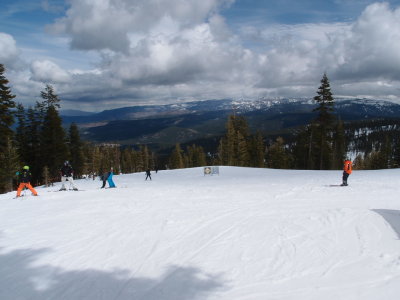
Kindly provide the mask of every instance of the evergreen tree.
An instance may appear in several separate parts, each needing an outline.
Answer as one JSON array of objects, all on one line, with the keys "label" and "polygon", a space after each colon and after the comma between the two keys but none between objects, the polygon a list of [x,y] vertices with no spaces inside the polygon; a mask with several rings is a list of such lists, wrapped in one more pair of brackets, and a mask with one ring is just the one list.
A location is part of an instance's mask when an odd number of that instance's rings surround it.
[{"label": "evergreen tree", "polygon": [[144,171],[150,168],[150,155],[149,150],[147,146],[148,145],[144,145],[142,146],[141,147],[141,155],[143,163],[143,170],[140,171]]},{"label": "evergreen tree", "polygon": [[315,142],[316,148],[310,150],[316,155],[317,169],[330,169],[332,164],[333,159],[331,154],[332,152],[332,129],[335,118],[333,114],[334,108],[334,101],[329,82],[326,73],[321,80],[321,84],[314,99],[317,103],[317,107],[312,111],[317,112],[317,117],[314,122],[312,136]]},{"label": "evergreen tree", "polygon": [[0,173],[0,193],[9,192],[13,190],[13,178],[15,178],[15,174],[19,167],[19,161],[17,152],[14,146],[10,137],[7,137],[7,139],[5,142],[5,147],[1,153],[0,151],[0,160],[1,164]]},{"label": "evergreen tree", "polygon": [[313,111],[317,112],[317,116],[316,120],[315,120],[317,124],[325,126],[327,129],[331,128],[335,118],[333,114],[334,108],[334,100],[333,95],[331,91],[330,84],[328,78],[326,74],[324,74],[321,80],[321,85],[317,92],[317,96],[314,97],[314,101],[316,101],[318,105]]},{"label": "evergreen tree", "polygon": [[4,150],[8,147],[8,139],[13,139],[13,131],[11,127],[14,123],[14,115],[12,110],[16,105],[14,101],[15,95],[12,95],[9,87],[8,86],[9,82],[4,75],[5,70],[4,66],[0,63],[0,152]]},{"label": "evergreen tree", "polygon": [[198,146],[194,148],[194,156],[193,160],[194,162],[194,167],[206,166],[207,164],[206,155],[203,148],[204,147]]},{"label": "evergreen tree", "polygon": [[158,169],[158,162],[157,155],[152,151],[151,150],[150,161],[150,167],[153,171],[154,170]]},{"label": "evergreen tree", "polygon": [[184,158],[184,164],[186,168],[190,168],[194,167],[194,153],[195,145],[191,146],[188,146],[185,154],[184,155],[183,160]]},{"label": "evergreen tree", "polygon": [[339,169],[342,167],[346,154],[346,147],[345,134],[343,122],[339,120],[336,127],[333,138],[333,168],[335,169]]},{"label": "evergreen tree", "polygon": [[5,70],[4,66],[0,63],[0,153],[2,154],[0,157],[0,191],[8,191],[12,187],[12,183],[10,186],[10,180],[12,180],[12,174],[13,170],[9,168],[13,162],[8,161],[15,153],[14,145],[12,144],[13,136],[13,131],[11,127],[14,123],[14,115],[12,109],[15,108],[15,104],[14,100],[15,96],[11,94],[11,90],[8,86],[9,81],[7,79],[4,74]]},{"label": "evergreen tree", "polygon": [[49,169],[51,180],[57,178],[59,174],[59,170],[65,160],[68,160],[68,151],[66,138],[66,134],[62,126],[62,120],[57,110],[60,106],[60,101],[53,88],[51,85],[46,85],[45,90],[41,92],[41,97],[45,100],[41,103],[37,102],[36,107],[36,113],[38,121],[42,120],[42,125],[40,133],[40,142],[41,156],[40,175],[43,176],[43,167],[46,165]]},{"label": "evergreen tree", "polygon": [[363,170],[367,167],[365,167],[365,163],[363,158],[361,154],[358,154],[354,160],[353,163],[353,169],[362,170]]},{"label": "evergreen tree", "polygon": [[121,169],[122,173],[131,173],[135,172],[133,157],[132,152],[134,151],[130,148],[124,148],[121,154],[121,161],[122,167]]},{"label": "evergreen tree", "polygon": [[237,160],[236,165],[241,166],[250,166],[250,155],[248,147],[248,142],[242,134],[241,132],[237,132]]},{"label": "evergreen tree", "polygon": [[219,142],[218,148],[217,151],[216,159],[215,163],[218,165],[227,165],[228,159],[227,142],[225,137],[222,137]]},{"label": "evergreen tree", "polygon": [[364,161],[365,161],[365,168],[371,170],[382,169],[383,160],[382,157],[381,153],[378,151],[372,151],[371,153],[367,154]]},{"label": "evergreen tree", "polygon": [[66,143],[66,137],[65,132],[62,126],[62,121],[55,106],[50,106],[47,111],[43,124],[43,129],[41,133],[41,146],[42,168],[47,165],[52,178],[58,176],[58,172],[64,161],[68,159],[68,151]]},{"label": "evergreen tree", "polygon": [[250,154],[249,145],[251,142],[248,126],[246,119],[242,116],[230,115],[227,122],[226,127],[227,131],[225,136],[221,140],[218,149],[218,153],[220,164],[224,165],[237,166],[249,166],[250,162]]},{"label": "evergreen tree", "polygon": [[251,142],[249,151],[250,151],[251,162],[250,166],[255,167],[261,168],[264,167],[265,163],[265,147],[263,137],[260,132],[256,132],[258,133],[253,137]]},{"label": "evergreen tree", "polygon": [[82,176],[84,167],[83,143],[81,140],[78,127],[75,123],[70,124],[69,133],[69,145],[70,155],[71,165],[73,166],[74,170],[74,175],[78,177],[79,178]]},{"label": "evergreen tree", "polygon": [[380,167],[380,169],[392,168],[393,163],[393,159],[392,150],[393,152],[392,144],[388,135],[387,133],[384,138],[384,140],[381,145],[381,149],[379,153],[380,153],[382,163]]},{"label": "evergreen tree", "polygon": [[27,112],[26,121],[26,142],[27,142],[25,147],[20,144],[19,148],[23,148],[25,149],[20,149],[21,153],[26,153],[23,163],[30,166],[30,170],[32,174],[32,181],[36,186],[42,177],[42,157],[41,140],[41,132],[43,125],[43,113],[37,103],[34,108],[29,108]]},{"label": "evergreen tree", "polygon": [[234,166],[237,165],[238,160],[237,155],[237,134],[235,126],[235,116],[232,115],[228,117],[227,130],[226,136],[225,138],[226,142],[225,143],[225,147],[224,147],[227,154],[226,153],[227,160],[226,164],[230,166]]},{"label": "evergreen tree", "polygon": [[398,139],[396,139],[394,144],[393,151],[393,167],[395,168],[399,168],[400,166],[400,140]]},{"label": "evergreen tree", "polygon": [[44,185],[47,187],[49,187],[51,185],[52,181],[50,176],[49,169],[47,166],[44,166],[43,171],[43,175],[42,173]]},{"label": "evergreen tree", "polygon": [[90,166],[92,172],[97,174],[98,175],[102,175],[102,172],[104,172],[103,168],[101,164],[102,160],[101,158],[102,156],[101,151],[99,146],[93,146],[91,153],[91,157]]},{"label": "evergreen tree", "polygon": [[169,160],[169,168],[173,169],[177,169],[184,168],[183,153],[181,152],[183,152],[181,148],[179,143],[178,142],[175,146],[174,150],[173,150]]},{"label": "evergreen tree", "polygon": [[315,149],[314,145],[313,134],[313,125],[308,125],[303,128],[297,132],[295,145],[293,146],[294,166],[297,169],[314,169],[314,160],[313,149]]},{"label": "evergreen tree", "polygon": [[289,167],[289,162],[290,160],[286,150],[285,147],[284,141],[282,137],[278,137],[275,143],[269,147],[268,152],[268,167],[276,169],[285,169]]},{"label": "evergreen tree", "polygon": [[41,105],[42,105],[47,109],[53,106],[56,108],[60,108],[60,103],[59,105],[60,100],[56,94],[55,93],[54,89],[51,85],[47,84],[44,90],[45,91],[41,91],[41,98],[45,99],[44,100]]},{"label": "evergreen tree", "polygon": [[30,158],[29,145],[29,135],[28,130],[27,117],[26,112],[22,104],[18,104],[16,114],[18,126],[17,125],[15,137],[17,150],[17,151],[22,162],[29,162]]},{"label": "evergreen tree", "polygon": [[194,167],[205,166],[206,164],[206,156],[202,147],[201,146],[197,146],[193,144],[192,146],[188,146],[187,149],[186,153],[184,156],[184,161],[185,167],[190,168]]},{"label": "evergreen tree", "polygon": [[140,151],[135,151],[133,157],[134,157],[135,171],[136,172],[141,172],[145,171],[145,164],[143,156],[143,149],[142,147],[138,150]]}]

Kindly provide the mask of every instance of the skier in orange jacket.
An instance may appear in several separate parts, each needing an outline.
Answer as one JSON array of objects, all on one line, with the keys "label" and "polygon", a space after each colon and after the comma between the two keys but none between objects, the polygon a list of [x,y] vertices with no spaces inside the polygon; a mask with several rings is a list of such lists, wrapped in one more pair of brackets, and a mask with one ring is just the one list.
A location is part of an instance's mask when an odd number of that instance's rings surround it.
[{"label": "skier in orange jacket", "polygon": [[349,176],[352,172],[352,162],[348,159],[347,158],[344,162],[343,173],[342,181],[343,181],[341,185],[343,186],[347,186],[347,180]]},{"label": "skier in orange jacket", "polygon": [[17,197],[20,197],[21,192],[23,188],[27,188],[32,192],[34,196],[38,196],[38,195],[35,189],[30,185],[31,174],[29,170],[29,166],[24,166],[22,172],[17,172],[17,174],[19,178],[19,182],[20,182],[19,186],[17,190]]}]

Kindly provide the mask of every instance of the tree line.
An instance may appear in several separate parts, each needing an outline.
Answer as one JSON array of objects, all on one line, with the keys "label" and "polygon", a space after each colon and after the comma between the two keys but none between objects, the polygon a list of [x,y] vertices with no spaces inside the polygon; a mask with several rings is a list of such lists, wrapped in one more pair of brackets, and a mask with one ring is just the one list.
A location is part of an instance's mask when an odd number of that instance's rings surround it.
[{"label": "tree line", "polygon": [[122,148],[118,145],[108,144],[94,144],[81,140],[79,129],[76,124],[71,124],[67,130],[63,128],[59,110],[61,101],[51,85],[46,85],[40,95],[42,100],[27,108],[16,102],[9,86],[9,82],[5,76],[5,67],[0,63],[0,193],[11,191],[16,186],[16,172],[26,165],[30,167],[32,175],[32,185],[48,185],[60,179],[59,170],[67,159],[74,168],[74,177],[80,178],[84,175],[98,175],[109,170],[112,166],[116,172],[130,173],[143,171],[149,168],[156,168],[157,160],[156,156],[145,144],[137,147],[126,147]]},{"label": "tree line", "polygon": [[27,108],[16,102],[4,74],[5,68],[0,63],[0,193],[11,191],[16,179],[15,173],[26,164],[31,168],[33,185],[49,184],[59,180],[59,169],[66,159],[71,163],[75,171],[74,176],[79,178],[85,175],[98,175],[112,168],[118,173],[142,172],[148,169],[174,169],[214,165],[267,168],[324,170],[329,169],[340,169],[347,154],[351,152],[356,155],[355,162],[356,168],[365,169],[391,168],[400,166],[400,120],[374,120],[343,123],[335,114],[334,100],[327,74],[323,75],[320,86],[314,99],[317,105],[313,111],[316,117],[308,124],[295,130],[289,142],[285,141],[283,137],[277,137],[273,142],[266,142],[266,137],[259,132],[252,134],[245,117],[235,114],[229,116],[226,125],[226,134],[220,139],[217,149],[213,152],[205,152],[203,147],[193,144],[184,149],[177,143],[167,158],[160,159],[147,145],[121,146],[117,144],[96,144],[81,140],[78,126],[73,123],[67,129],[63,128],[59,112],[60,100],[51,85],[46,85],[40,95],[42,100]]},{"label": "tree line", "polygon": [[246,119],[242,116],[234,114],[228,117],[226,128],[226,134],[220,140],[218,148],[215,153],[206,155],[207,164],[285,169],[328,170],[335,170],[342,169],[345,158],[354,159],[355,169],[377,169],[394,168],[400,166],[400,120],[377,119],[352,122],[343,122],[335,112],[335,102],[327,75],[323,74],[320,85],[314,98],[317,105],[314,110],[315,118],[308,124],[293,131],[288,142],[279,136],[271,142],[266,142],[266,138],[258,132],[253,135],[249,132],[249,127]]}]

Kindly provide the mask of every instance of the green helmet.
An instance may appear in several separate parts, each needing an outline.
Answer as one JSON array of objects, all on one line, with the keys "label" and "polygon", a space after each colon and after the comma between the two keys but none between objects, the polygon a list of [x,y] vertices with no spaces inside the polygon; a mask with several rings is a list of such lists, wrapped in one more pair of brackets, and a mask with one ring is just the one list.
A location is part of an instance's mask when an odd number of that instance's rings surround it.
[{"label": "green helmet", "polygon": [[25,170],[29,170],[29,166],[24,166],[23,169]]}]

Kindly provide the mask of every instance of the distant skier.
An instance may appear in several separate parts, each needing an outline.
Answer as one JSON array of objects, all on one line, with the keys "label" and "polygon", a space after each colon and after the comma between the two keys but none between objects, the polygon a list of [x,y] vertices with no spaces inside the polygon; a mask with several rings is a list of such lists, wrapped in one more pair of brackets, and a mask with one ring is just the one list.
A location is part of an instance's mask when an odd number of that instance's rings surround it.
[{"label": "distant skier", "polygon": [[148,180],[146,179],[150,178],[150,180],[152,180],[151,177],[150,169],[147,169],[146,172],[146,176],[145,180]]},{"label": "distant skier", "polygon": [[113,178],[113,169],[112,166],[109,172],[105,172],[101,177],[103,184],[101,188],[105,188],[107,181],[108,183],[110,188],[114,188],[116,187],[114,182],[113,181],[112,176]]},{"label": "distant skier", "polygon": [[29,170],[29,166],[24,166],[22,171],[21,172],[17,172],[16,175],[18,175],[19,183],[19,185],[17,191],[17,196],[15,197],[20,197],[21,191],[24,189],[22,188],[27,188],[32,192],[34,196],[38,196],[37,192],[36,191],[31,185],[30,183],[31,177],[32,176],[30,171]]},{"label": "distant skier", "polygon": [[347,180],[349,176],[352,172],[352,162],[350,160],[346,159],[344,162],[343,173],[342,182],[341,186],[346,186],[348,185]]},{"label": "distant skier", "polygon": [[73,177],[73,169],[69,163],[69,161],[65,161],[63,166],[62,166],[60,170],[62,186],[60,190],[61,191],[65,191],[66,189],[65,185],[65,181],[68,181],[73,188],[74,192],[78,190],[74,184]]},{"label": "distant skier", "polygon": [[101,189],[105,188],[108,178],[109,174],[109,172],[104,172],[106,173],[102,173],[104,174],[100,176],[100,180],[101,179],[103,183]]},{"label": "distant skier", "polygon": [[113,173],[113,167],[111,167],[107,181],[108,181],[109,185],[110,188],[114,188],[116,187],[114,182],[112,178],[114,174]]}]

